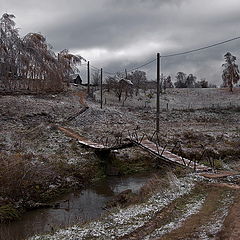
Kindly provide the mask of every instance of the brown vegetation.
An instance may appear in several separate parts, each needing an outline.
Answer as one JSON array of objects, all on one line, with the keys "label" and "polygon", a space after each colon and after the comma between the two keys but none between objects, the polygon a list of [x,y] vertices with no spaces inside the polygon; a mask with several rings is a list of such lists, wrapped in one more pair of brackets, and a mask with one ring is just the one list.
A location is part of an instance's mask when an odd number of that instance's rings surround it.
[{"label": "brown vegetation", "polygon": [[137,193],[133,193],[130,189],[124,191],[115,196],[113,199],[108,202],[106,207],[108,208],[119,207],[125,207],[133,204],[137,204],[141,203],[145,201],[151,196],[155,193],[161,191],[159,190],[166,189],[169,185],[169,181],[172,179],[167,179],[155,174],[155,175],[144,184]]}]

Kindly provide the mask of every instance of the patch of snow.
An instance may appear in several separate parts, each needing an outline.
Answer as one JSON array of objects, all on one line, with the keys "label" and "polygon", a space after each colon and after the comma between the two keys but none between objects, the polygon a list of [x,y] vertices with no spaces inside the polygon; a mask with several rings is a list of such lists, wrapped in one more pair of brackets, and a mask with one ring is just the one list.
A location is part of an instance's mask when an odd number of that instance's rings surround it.
[{"label": "patch of snow", "polygon": [[116,212],[111,213],[100,220],[92,222],[83,226],[74,226],[65,230],[60,230],[53,235],[37,236],[31,238],[31,240],[58,240],[81,239],[94,239],[96,238],[105,240],[114,239],[125,235],[144,225],[150,219],[159,211],[174,200],[179,197],[185,194],[189,193],[194,186],[198,176],[193,174],[186,177],[177,180],[172,183],[169,189],[163,191],[154,195],[145,203],[140,204],[128,207],[128,208],[116,210]]},{"label": "patch of snow", "polygon": [[157,229],[152,233],[146,237],[145,236],[144,240],[148,240],[161,237],[162,236],[167,233],[172,231],[182,226],[182,223],[190,216],[198,212],[201,208],[205,200],[205,197],[202,197],[200,200],[198,199],[194,202],[186,205],[186,210],[187,210],[182,216],[177,218],[172,222],[161,227],[162,228]]},{"label": "patch of snow", "polygon": [[[214,237],[218,231],[219,232],[228,213],[230,205],[233,201],[233,199],[234,197],[229,194],[222,202],[222,207],[218,209],[214,215],[213,214],[212,220],[211,220],[205,225],[200,228],[199,233],[199,238],[203,240],[215,239],[215,237]],[[212,236],[211,238],[208,236]]]}]

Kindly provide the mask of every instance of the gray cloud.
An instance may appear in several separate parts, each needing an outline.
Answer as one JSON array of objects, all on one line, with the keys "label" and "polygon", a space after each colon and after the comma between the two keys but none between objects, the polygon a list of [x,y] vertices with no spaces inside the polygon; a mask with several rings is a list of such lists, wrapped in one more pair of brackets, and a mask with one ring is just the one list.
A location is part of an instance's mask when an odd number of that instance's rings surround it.
[{"label": "gray cloud", "polygon": [[[21,28],[21,33],[34,32],[40,32],[45,35],[56,51],[66,48],[83,55],[94,64],[111,72],[133,67],[154,57],[158,51],[164,54],[178,52],[200,47],[230,38],[235,37],[240,26],[239,16],[240,2],[236,0],[204,0],[200,1],[194,0],[90,0],[53,0],[49,1],[27,0],[22,1],[16,0],[0,0],[0,5],[3,12],[7,11],[16,15],[17,26]],[[221,64],[223,60],[223,55],[226,51],[230,51],[239,57],[239,41],[231,43],[188,56],[177,57],[163,60],[163,69],[165,73],[175,75],[178,70],[196,74],[200,77],[205,77],[212,82],[219,83],[221,75]],[[150,78],[155,78],[155,68],[154,64],[145,68]]]}]

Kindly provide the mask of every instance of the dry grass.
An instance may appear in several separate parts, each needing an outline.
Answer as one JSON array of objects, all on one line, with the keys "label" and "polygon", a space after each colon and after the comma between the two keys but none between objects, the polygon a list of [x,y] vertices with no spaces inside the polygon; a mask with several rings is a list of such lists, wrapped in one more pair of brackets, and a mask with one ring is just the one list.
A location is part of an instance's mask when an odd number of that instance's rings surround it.
[{"label": "dry grass", "polygon": [[[170,178],[161,177],[155,174],[152,178],[147,181],[147,183],[142,186],[139,192],[138,197],[138,201],[141,202],[145,200],[150,196],[157,192],[158,192],[162,189],[167,188],[165,187],[169,186],[169,182]],[[170,174],[167,175],[170,176]]]},{"label": "dry grass", "polygon": [[116,208],[126,207],[133,204],[137,204],[141,203],[145,201],[155,193],[167,188],[169,186],[170,182],[175,175],[171,173],[167,173],[168,178],[164,177],[160,177],[160,176],[156,174],[143,185],[138,192],[139,193],[134,193],[129,189],[124,191],[120,193],[107,203],[106,208],[111,208],[118,207]]},{"label": "dry grass", "polygon": [[54,171],[50,168],[41,163],[32,161],[32,155],[18,153],[8,156],[2,154],[0,157],[0,195],[16,201],[20,199],[26,199],[30,195],[35,198],[37,198],[39,194],[42,190],[46,188],[46,183],[53,179],[54,175],[53,176]]}]

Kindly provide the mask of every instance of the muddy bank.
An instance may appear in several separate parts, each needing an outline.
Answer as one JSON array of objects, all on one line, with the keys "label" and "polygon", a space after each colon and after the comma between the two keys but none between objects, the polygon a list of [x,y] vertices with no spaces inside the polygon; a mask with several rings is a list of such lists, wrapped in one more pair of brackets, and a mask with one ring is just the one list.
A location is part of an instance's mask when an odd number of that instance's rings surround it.
[{"label": "muddy bank", "polygon": [[109,201],[116,198],[126,191],[130,191],[132,194],[137,195],[141,188],[153,175],[149,173],[139,174],[129,177],[108,177],[99,181],[80,191],[76,191],[65,195],[53,203],[54,207],[46,209],[40,209],[28,212],[22,216],[19,220],[12,223],[0,225],[0,240],[18,240],[27,238],[36,234],[50,233],[60,228],[67,227],[77,223],[78,224],[93,220],[100,217],[110,210],[107,206]]},{"label": "muddy bank", "polygon": [[71,238],[90,239],[117,239],[132,232],[136,229],[142,226],[147,222],[154,216],[156,212],[161,210],[175,199],[189,192],[194,185],[194,180],[189,178],[183,178],[179,180],[175,177],[173,175],[169,175],[170,186],[167,188],[159,186],[158,191],[152,193],[152,196],[142,203],[131,205],[129,207],[121,209],[122,208],[117,208],[102,218],[98,220],[87,223],[83,225],[76,225],[65,230],[58,231],[53,235],[39,236],[31,239],[67,239]]},{"label": "muddy bank", "polygon": [[52,235],[45,235],[37,236],[30,239],[43,240],[61,239],[63,240],[71,238],[92,239],[142,239],[146,240],[155,239],[226,239],[228,233],[235,238],[232,239],[237,239],[238,230],[237,225],[239,215],[238,211],[234,213],[238,203],[239,191],[229,186],[216,184],[214,181],[192,175],[182,178],[177,178],[172,174],[167,188],[158,188],[156,192],[152,192],[151,197],[146,200],[142,203],[131,205],[124,208],[118,208],[108,214],[100,219],[83,224],[73,226],[64,230],[57,231]]},{"label": "muddy bank", "polygon": [[[141,172],[145,172],[153,169],[157,162],[149,159],[148,155],[142,153],[137,149],[131,149],[128,154],[125,150],[111,153],[104,158],[100,158],[93,152],[85,152],[78,153],[84,156],[78,160],[77,158],[65,160],[68,157],[58,159],[42,158],[41,161],[34,159],[37,155],[28,156],[20,154],[8,156],[1,156],[1,184],[0,191],[1,195],[0,208],[0,218],[1,222],[11,221],[19,218],[23,212],[39,208],[45,208],[52,207],[51,201],[68,192],[82,189],[87,185],[91,184],[107,176],[121,176]],[[80,151],[76,145],[76,152]]]}]

